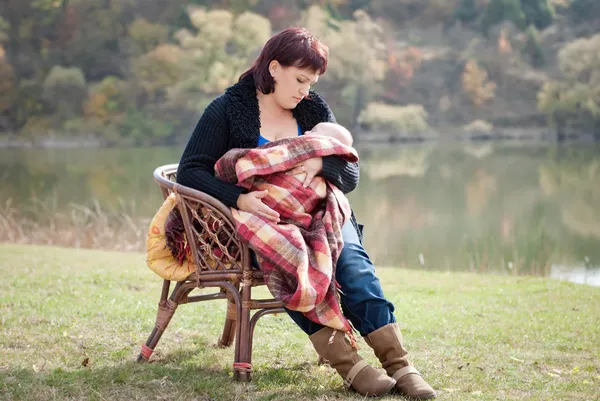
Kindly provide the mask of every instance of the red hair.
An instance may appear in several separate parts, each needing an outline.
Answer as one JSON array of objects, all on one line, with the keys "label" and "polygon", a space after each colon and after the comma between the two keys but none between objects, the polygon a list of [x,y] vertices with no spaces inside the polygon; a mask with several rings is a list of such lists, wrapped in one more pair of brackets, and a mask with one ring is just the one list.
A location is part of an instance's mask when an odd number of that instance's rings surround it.
[{"label": "red hair", "polygon": [[274,92],[274,81],[269,70],[269,64],[274,60],[278,61],[282,66],[287,67],[293,66],[299,68],[309,68],[320,75],[324,74],[327,69],[329,48],[312,35],[307,29],[303,28],[292,27],[284,30],[270,38],[263,48],[259,56],[250,68],[239,77],[240,81],[249,76],[253,76],[255,83],[257,89],[261,90],[265,95]]}]

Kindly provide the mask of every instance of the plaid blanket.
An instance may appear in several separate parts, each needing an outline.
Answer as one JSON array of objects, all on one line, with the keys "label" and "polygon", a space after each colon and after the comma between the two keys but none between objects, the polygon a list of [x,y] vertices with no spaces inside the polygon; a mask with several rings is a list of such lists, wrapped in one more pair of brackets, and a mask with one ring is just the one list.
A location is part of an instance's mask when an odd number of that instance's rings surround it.
[{"label": "plaid blanket", "polygon": [[312,136],[303,136],[275,141],[254,149],[233,149],[225,154],[215,165],[215,175],[222,180],[239,185],[250,190],[268,190],[268,195],[261,200],[281,215],[279,224],[247,212],[232,209],[240,239],[246,241],[256,254],[267,285],[273,296],[289,309],[302,312],[312,321],[346,332],[352,337],[352,328],[340,309],[335,278],[335,267],[343,246],[341,228],[350,216],[351,210],[347,199],[341,191],[321,177],[316,177],[308,188],[303,187],[304,174],[290,175],[285,173],[299,163],[310,158],[320,156],[337,155],[348,161],[359,161],[356,151],[332,138]]}]

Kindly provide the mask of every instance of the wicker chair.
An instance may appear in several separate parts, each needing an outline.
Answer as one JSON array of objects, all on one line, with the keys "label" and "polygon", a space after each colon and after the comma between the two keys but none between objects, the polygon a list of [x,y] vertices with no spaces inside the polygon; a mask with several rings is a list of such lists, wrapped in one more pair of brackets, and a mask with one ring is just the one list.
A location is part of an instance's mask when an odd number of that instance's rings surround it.
[{"label": "wicker chair", "polygon": [[[264,285],[262,272],[251,267],[251,256],[248,247],[239,241],[236,235],[235,225],[230,209],[218,200],[202,192],[175,183],[177,165],[173,164],[156,168],[153,178],[159,183],[164,199],[172,193],[176,194],[178,208],[182,216],[186,234],[191,252],[197,270],[184,281],[177,282],[170,296],[168,296],[171,282],[164,279],[155,326],[137,359],[139,363],[149,359],[179,305],[187,303],[227,298],[228,303],[224,329],[218,342],[219,346],[230,346],[235,339],[235,347],[233,368],[235,380],[250,381],[252,367],[251,363],[253,332],[258,319],[267,314],[284,312],[281,303],[273,299],[253,299],[251,293],[253,287]],[[220,288],[219,292],[200,295],[189,295],[192,290],[205,287]],[[257,310],[252,316],[251,310]]]}]

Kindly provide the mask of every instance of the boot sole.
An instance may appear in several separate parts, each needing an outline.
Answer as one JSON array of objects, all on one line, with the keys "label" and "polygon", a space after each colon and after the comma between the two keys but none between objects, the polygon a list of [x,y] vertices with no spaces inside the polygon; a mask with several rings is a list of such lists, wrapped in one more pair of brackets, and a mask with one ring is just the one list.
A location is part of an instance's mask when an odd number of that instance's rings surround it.
[{"label": "boot sole", "polygon": [[437,394],[428,394],[417,396],[410,396],[405,394],[398,390],[396,390],[397,393],[403,396],[406,400],[411,401],[416,401],[433,399],[437,397]]}]

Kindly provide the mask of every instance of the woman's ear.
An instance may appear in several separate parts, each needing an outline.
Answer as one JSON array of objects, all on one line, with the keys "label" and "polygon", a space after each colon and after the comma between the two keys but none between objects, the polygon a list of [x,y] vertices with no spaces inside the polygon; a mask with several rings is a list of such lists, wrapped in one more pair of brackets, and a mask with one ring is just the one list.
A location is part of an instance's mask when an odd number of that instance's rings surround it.
[{"label": "woman's ear", "polygon": [[272,60],[269,64],[269,71],[271,76],[274,78],[277,73],[280,70],[281,66],[277,60]]}]

